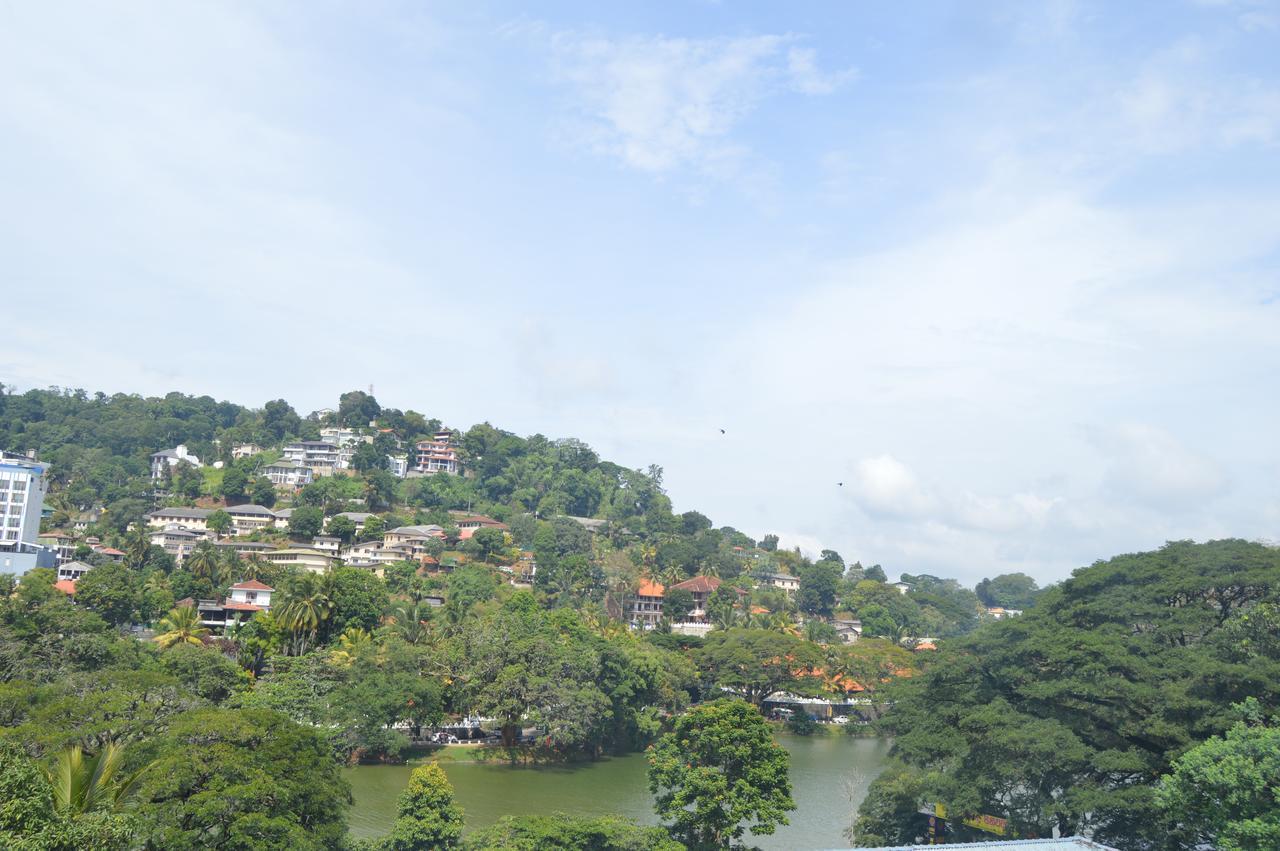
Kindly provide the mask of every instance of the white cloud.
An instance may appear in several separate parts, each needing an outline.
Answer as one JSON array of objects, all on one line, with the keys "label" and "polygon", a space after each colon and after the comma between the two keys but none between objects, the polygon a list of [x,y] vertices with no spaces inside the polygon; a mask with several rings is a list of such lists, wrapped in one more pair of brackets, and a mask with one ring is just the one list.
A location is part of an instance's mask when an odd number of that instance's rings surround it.
[{"label": "white cloud", "polygon": [[559,76],[572,85],[580,101],[580,115],[586,120],[580,138],[595,150],[616,156],[629,166],[652,173],[661,173],[685,166],[723,174],[748,155],[744,146],[732,139],[732,130],[766,98],[783,85],[807,95],[829,94],[854,77],[852,70],[826,74],[819,68],[814,50],[796,46],[794,36],[769,35],[699,39],[656,37],[609,38],[562,32],[553,39]]},{"label": "white cloud", "polygon": [[857,80],[858,71],[852,68],[830,73],[822,71],[818,66],[816,50],[811,48],[791,47],[787,54],[788,72],[792,86],[796,91],[810,95],[824,95],[832,93],[845,84]]},{"label": "white cloud", "polygon": [[1107,487],[1122,498],[1136,500],[1147,506],[1168,509],[1202,505],[1224,493],[1229,485],[1228,477],[1219,464],[1202,454],[1191,449],[1165,430],[1141,424],[1127,424],[1111,429],[1095,430],[1093,440],[1108,457]]},{"label": "white cloud", "polygon": [[894,518],[920,518],[929,514],[936,508],[936,500],[920,483],[908,467],[890,455],[881,455],[860,460],[857,464],[850,488],[860,506],[874,516],[884,516]]}]

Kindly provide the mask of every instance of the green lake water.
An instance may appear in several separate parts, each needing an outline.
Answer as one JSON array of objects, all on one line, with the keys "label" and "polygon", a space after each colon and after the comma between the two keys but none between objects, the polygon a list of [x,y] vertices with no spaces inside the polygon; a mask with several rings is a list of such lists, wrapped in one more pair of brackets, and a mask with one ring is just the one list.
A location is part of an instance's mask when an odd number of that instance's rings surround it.
[{"label": "green lake water", "polygon": [[[657,823],[645,777],[645,761],[642,753],[565,767],[526,767],[458,762],[441,762],[464,811],[468,830],[488,825],[504,815],[560,812],[584,816],[618,813],[648,824]],[[800,737],[784,735],[778,739],[791,754],[790,775],[797,809],[789,815],[790,824],[771,836],[756,837],[752,842],[767,851],[841,848],[850,846],[842,834],[871,782],[883,767],[889,744],[883,740],[833,736]],[[395,817],[396,799],[406,785],[414,765],[394,766],[368,765],[346,769],[355,802],[349,815],[352,835],[372,838],[388,831]]]}]

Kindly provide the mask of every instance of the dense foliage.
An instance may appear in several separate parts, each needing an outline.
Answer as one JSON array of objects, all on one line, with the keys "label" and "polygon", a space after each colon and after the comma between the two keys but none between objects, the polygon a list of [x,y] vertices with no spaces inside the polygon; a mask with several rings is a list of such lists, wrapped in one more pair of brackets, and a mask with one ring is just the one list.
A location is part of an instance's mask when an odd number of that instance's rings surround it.
[{"label": "dense foliage", "polygon": [[648,752],[650,789],[655,795],[658,814],[671,821],[671,834],[691,849],[716,849],[728,846],[749,830],[756,835],[772,834],[778,825],[788,824],[786,813],[796,807],[791,797],[787,752],[773,741],[771,731],[757,710],[742,700],[722,699],[699,705],[677,719],[671,732],[664,735]]},{"label": "dense foliage", "polygon": [[[904,801],[939,801],[955,815],[992,814],[1007,818],[1017,835],[1087,834],[1126,850],[1190,848],[1156,806],[1156,785],[1182,755],[1210,737],[1225,733],[1235,721],[1232,704],[1252,697],[1272,707],[1280,696],[1280,659],[1275,602],[1280,596],[1280,550],[1233,539],[1202,544],[1172,543],[1154,552],[1121,556],[1077,571],[1067,582],[1044,593],[1025,616],[985,626],[966,639],[950,643],[924,674],[890,686],[896,702],[885,723],[895,737],[894,754],[901,764],[877,780],[857,820],[856,837],[864,843],[910,841],[921,832],[919,818]],[[1183,776],[1195,770],[1183,763]]]}]

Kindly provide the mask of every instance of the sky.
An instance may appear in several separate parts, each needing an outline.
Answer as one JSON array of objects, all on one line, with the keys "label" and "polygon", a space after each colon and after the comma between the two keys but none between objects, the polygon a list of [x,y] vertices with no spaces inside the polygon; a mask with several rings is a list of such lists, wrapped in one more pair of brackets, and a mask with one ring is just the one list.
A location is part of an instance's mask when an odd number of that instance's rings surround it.
[{"label": "sky", "polygon": [[618,464],[662,467],[674,506],[815,553],[825,547],[896,574],[927,572],[972,581],[1015,570],[1052,582],[1095,560],[1184,538],[1280,539],[1280,7],[1269,0],[1175,0],[1171,2],[661,3],[182,2],[74,3],[0,3],[0,283],[4,296],[0,380],[8,386],[208,395],[254,406],[281,396],[305,413],[372,384],[382,405],[419,411],[461,428],[483,420],[518,433],[581,438]]}]

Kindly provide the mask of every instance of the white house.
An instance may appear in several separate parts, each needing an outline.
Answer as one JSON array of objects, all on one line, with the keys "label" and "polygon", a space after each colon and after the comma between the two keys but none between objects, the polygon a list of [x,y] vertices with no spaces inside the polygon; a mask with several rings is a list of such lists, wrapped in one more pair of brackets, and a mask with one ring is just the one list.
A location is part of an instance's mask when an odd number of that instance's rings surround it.
[{"label": "white house", "polygon": [[269,610],[271,606],[271,596],[274,591],[271,587],[254,579],[251,579],[231,586],[229,590],[230,596],[227,601],[245,605],[253,605],[262,610]]},{"label": "white house", "polygon": [[267,478],[278,488],[299,488],[311,483],[313,479],[313,472],[310,468],[287,459],[280,459],[261,468],[260,473]]},{"label": "white house", "polygon": [[84,562],[76,561],[71,561],[60,565],[57,569],[57,580],[69,580],[73,581],[77,580],[93,568],[93,565]]},{"label": "white house", "polygon": [[172,470],[182,464],[186,464],[198,468],[204,466],[198,457],[189,451],[185,445],[180,444],[173,449],[158,452],[151,454],[151,476],[153,480],[158,480],[163,478]]}]

